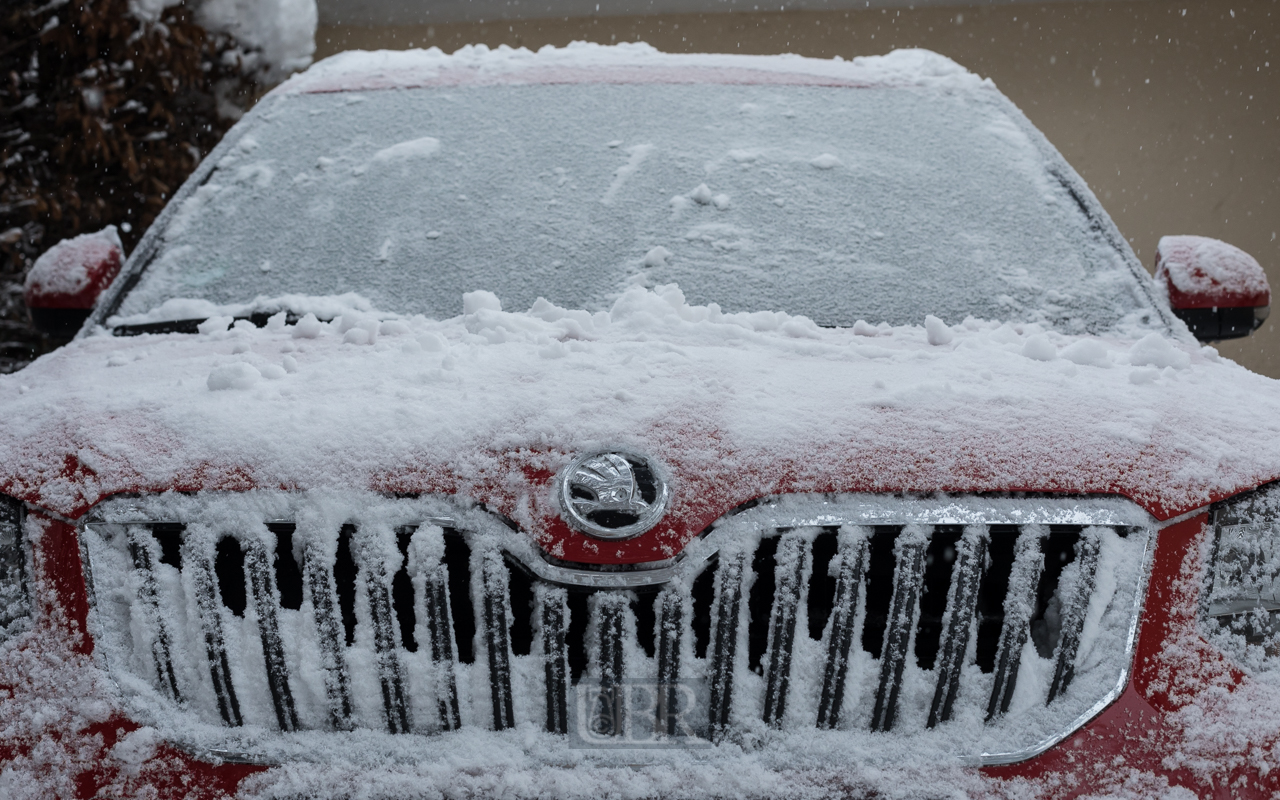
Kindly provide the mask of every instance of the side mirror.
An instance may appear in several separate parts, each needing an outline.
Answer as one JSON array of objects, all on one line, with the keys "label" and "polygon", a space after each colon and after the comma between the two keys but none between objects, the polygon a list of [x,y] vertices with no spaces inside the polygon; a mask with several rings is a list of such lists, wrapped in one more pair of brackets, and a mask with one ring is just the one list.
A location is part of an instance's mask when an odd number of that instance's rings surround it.
[{"label": "side mirror", "polygon": [[27,275],[24,287],[24,300],[34,325],[41,333],[57,338],[69,338],[75,335],[91,313],[99,298],[119,273],[124,260],[123,248],[115,226],[110,226],[96,233],[85,234],[60,242],[40,256]]},{"label": "side mirror", "polygon": [[1248,336],[1262,324],[1269,314],[1270,290],[1266,274],[1254,258],[1238,248],[1219,240],[1197,236],[1165,236],[1160,239],[1156,253],[1156,281],[1166,289],[1173,313],[1184,321],[1194,336],[1201,341],[1214,341]]}]

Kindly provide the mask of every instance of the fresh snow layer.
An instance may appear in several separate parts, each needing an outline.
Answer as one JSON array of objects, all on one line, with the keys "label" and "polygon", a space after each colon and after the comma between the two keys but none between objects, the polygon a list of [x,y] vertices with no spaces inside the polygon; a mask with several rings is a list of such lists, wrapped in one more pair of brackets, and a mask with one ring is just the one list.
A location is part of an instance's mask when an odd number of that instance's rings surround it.
[{"label": "fresh snow layer", "polygon": [[768,80],[768,75],[792,76],[792,80],[837,81],[855,85],[909,85],[967,89],[990,84],[944,56],[922,49],[902,49],[883,56],[863,56],[846,61],[838,57],[831,60],[806,58],[795,55],[749,56],[723,54],[666,54],[643,42],[625,43],[610,46],[578,41],[560,49],[550,45],[535,51],[503,45],[493,50],[482,44],[465,46],[449,55],[435,47],[424,50],[386,51],[347,51],[327,58],[276,89],[283,93],[423,86],[443,80],[477,82],[517,79],[523,71],[546,69],[594,70],[658,65],[673,70],[691,67],[766,72],[755,80]]},{"label": "fresh snow layer", "polygon": [[1046,491],[1125,494],[1159,515],[1177,513],[1275,477],[1280,440],[1280,398],[1274,382],[1218,357],[1217,352],[1152,335],[1140,339],[1071,337],[1030,325],[930,321],[924,326],[821,328],[805,317],[773,312],[725,314],[718,307],[690,305],[676,286],[627,290],[607,312],[565,309],[541,300],[526,312],[502,312],[499,298],[482,291],[467,296],[464,315],[440,321],[351,311],[328,323],[309,315],[293,326],[280,314],[262,329],[224,318],[197,335],[90,336],[43,357],[21,373],[0,378],[7,423],[0,439],[3,489],[68,515],[115,492],[199,486],[375,487],[394,477],[405,490],[436,486],[488,502],[535,530],[554,514],[550,497],[522,469],[555,471],[589,448],[624,445],[649,453],[674,471],[675,519],[712,518],[753,497],[787,491]]}]

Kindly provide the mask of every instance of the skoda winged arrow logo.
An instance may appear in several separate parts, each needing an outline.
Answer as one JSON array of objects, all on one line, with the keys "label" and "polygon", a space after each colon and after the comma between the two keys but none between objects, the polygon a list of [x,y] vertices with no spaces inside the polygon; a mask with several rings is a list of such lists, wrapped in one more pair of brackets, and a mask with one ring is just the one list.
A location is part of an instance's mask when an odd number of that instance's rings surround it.
[{"label": "skoda winged arrow logo", "polygon": [[581,456],[568,467],[561,480],[560,497],[565,519],[574,527],[597,538],[612,539],[630,538],[652,528],[665,512],[668,492],[665,483],[657,476],[648,459],[629,452],[614,451]]}]

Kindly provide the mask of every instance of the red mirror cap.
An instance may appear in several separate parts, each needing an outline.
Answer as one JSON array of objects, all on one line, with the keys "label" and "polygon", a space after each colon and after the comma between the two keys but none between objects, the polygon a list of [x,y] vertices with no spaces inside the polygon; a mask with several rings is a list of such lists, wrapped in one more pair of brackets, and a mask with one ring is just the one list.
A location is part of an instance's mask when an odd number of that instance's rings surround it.
[{"label": "red mirror cap", "polygon": [[1255,308],[1270,306],[1270,290],[1266,274],[1255,258],[1226,242],[1206,237],[1185,235],[1161,237],[1156,250],[1156,279],[1167,287],[1170,305],[1174,309],[1225,308]]},{"label": "red mirror cap", "polygon": [[24,299],[28,308],[43,309],[68,309],[91,310],[104,290],[109,286],[119,272],[124,260],[123,249],[116,227],[112,225],[96,233],[84,234],[60,242],[40,256],[27,275],[24,287]]}]

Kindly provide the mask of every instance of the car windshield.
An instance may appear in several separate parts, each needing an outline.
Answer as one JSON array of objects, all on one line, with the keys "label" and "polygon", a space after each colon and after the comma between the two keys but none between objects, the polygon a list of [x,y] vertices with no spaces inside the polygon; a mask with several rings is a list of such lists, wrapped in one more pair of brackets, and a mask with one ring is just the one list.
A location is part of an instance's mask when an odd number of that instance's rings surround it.
[{"label": "car windshield", "polygon": [[1142,288],[1133,256],[1090,211],[1056,154],[997,91],[706,84],[587,84],[428,88],[279,96],[264,103],[200,187],[182,201],[161,231],[140,279],[114,312],[112,325],[213,315],[203,309],[301,296],[361,295],[380,311],[444,318],[461,313],[463,292],[494,291],[509,310],[527,310],[539,297],[568,308],[604,309],[628,286],[678,283],[690,303],[716,303],[726,312],[773,310],[805,315],[824,326],[847,326],[857,321],[919,324],[928,313],[953,323],[968,318],[1036,322],[1073,334],[1159,321]]}]

